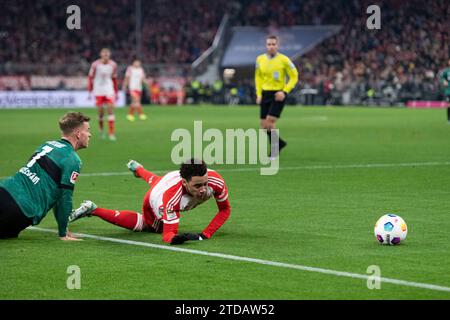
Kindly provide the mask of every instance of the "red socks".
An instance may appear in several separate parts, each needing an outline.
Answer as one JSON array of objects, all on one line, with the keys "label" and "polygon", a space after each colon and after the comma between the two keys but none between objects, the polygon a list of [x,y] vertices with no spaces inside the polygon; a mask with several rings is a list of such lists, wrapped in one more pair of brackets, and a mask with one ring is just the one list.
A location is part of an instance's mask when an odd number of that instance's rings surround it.
[{"label": "red socks", "polygon": [[99,123],[99,127],[100,131],[103,131],[103,117],[99,117],[98,121]]},{"label": "red socks", "polygon": [[123,211],[110,210],[102,208],[96,208],[92,213],[93,216],[97,216],[106,221],[113,224],[130,230],[137,231],[142,231],[144,227],[144,223],[142,215],[136,212],[123,210]]},{"label": "red socks", "polygon": [[140,167],[136,170],[136,174],[147,183],[150,185],[155,182],[156,179],[160,177],[146,170],[142,167]]},{"label": "red socks", "polygon": [[115,117],[114,115],[110,115],[108,116],[109,130],[109,135],[113,135],[115,130],[114,126],[115,124]]},{"label": "red socks", "polygon": [[131,104],[129,108],[129,113],[127,114],[131,115],[135,115],[134,114],[136,111],[138,115],[141,115],[142,113],[142,106],[141,104],[137,105]]}]

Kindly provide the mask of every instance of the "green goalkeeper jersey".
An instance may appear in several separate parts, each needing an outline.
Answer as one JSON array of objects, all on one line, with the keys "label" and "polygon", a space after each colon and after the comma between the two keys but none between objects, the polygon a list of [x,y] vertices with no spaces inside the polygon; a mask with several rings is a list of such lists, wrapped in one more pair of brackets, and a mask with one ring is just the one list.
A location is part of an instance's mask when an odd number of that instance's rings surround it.
[{"label": "green goalkeeper jersey", "polygon": [[450,96],[450,68],[444,68],[440,73],[440,77],[443,83],[445,80],[447,83],[446,87],[445,85],[445,90],[444,92],[446,96]]},{"label": "green goalkeeper jersey", "polygon": [[46,215],[49,210],[53,208],[54,214],[58,224],[58,231],[60,237],[66,236],[67,230],[68,218],[72,209],[72,199],[74,186],[81,169],[81,161],[70,142],[64,139],[56,141],[48,141],[38,147],[28,163],[24,166],[14,175],[1,182],[0,186],[7,190],[27,217],[31,218],[33,225],[37,225]]}]

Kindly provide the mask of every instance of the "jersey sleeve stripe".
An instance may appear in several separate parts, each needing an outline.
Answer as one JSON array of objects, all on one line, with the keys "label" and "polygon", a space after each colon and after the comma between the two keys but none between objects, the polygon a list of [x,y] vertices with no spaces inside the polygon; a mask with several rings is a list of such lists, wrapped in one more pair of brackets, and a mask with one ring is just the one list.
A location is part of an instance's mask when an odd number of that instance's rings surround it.
[{"label": "jersey sleeve stripe", "polygon": [[208,184],[214,186],[218,187],[219,189],[223,189],[224,187],[224,185],[223,184],[219,184],[215,182],[209,181]]},{"label": "jersey sleeve stripe", "polygon": [[227,200],[228,196],[228,192],[225,196],[226,197],[220,198],[216,198],[217,203],[218,202],[222,202],[226,200]]},{"label": "jersey sleeve stripe", "polygon": [[224,183],[224,181],[223,180],[216,177],[210,176],[209,175],[208,179],[218,181],[216,182]]},{"label": "jersey sleeve stripe", "polygon": [[223,185],[219,185],[213,182],[209,182],[210,185],[211,183],[211,185],[216,187],[220,189],[223,189]]},{"label": "jersey sleeve stripe", "polygon": [[208,180],[222,186],[224,185],[224,182],[216,178],[210,177],[209,176]]},{"label": "jersey sleeve stripe", "polygon": [[175,224],[179,223],[179,219],[174,219],[176,220],[164,220],[162,221],[166,224]]},{"label": "jersey sleeve stripe", "polygon": [[182,194],[180,194],[179,197],[177,197],[174,201],[170,203],[171,204],[167,206],[168,209],[175,210],[173,209],[181,199]]},{"label": "jersey sleeve stripe", "polygon": [[175,205],[179,198],[181,198],[182,192],[182,188],[180,187],[173,197],[168,201],[166,207],[169,208]]},{"label": "jersey sleeve stripe", "polygon": [[170,205],[181,192],[181,188],[179,189],[178,190],[167,203],[167,205]]}]

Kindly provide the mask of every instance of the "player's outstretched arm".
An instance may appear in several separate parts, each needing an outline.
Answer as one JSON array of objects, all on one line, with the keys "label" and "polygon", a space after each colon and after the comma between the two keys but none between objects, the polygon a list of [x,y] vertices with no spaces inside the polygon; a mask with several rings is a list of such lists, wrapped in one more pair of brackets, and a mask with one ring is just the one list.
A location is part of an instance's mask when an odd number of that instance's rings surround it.
[{"label": "player's outstretched arm", "polygon": [[218,212],[207,227],[205,228],[201,234],[208,239],[226,222],[229,217],[231,213],[231,207],[228,199],[226,199],[223,201],[216,200],[217,205],[219,210]]},{"label": "player's outstretched arm", "polygon": [[58,234],[60,238],[66,237],[67,233],[68,219],[70,214],[72,210],[72,199],[73,191],[69,189],[63,189],[61,193],[60,199],[58,200],[53,208],[54,215],[58,225]]}]

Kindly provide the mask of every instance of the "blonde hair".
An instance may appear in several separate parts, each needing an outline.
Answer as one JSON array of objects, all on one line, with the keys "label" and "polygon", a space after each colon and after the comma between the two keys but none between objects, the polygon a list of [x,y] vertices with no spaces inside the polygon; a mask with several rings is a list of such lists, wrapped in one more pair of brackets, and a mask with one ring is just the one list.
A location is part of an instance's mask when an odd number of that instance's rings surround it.
[{"label": "blonde hair", "polygon": [[79,127],[85,122],[89,122],[90,120],[91,119],[80,112],[68,112],[60,118],[59,122],[59,126],[63,134],[67,135],[72,133],[73,131]]}]

